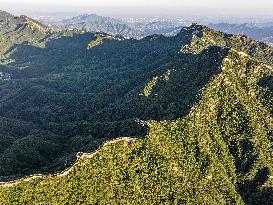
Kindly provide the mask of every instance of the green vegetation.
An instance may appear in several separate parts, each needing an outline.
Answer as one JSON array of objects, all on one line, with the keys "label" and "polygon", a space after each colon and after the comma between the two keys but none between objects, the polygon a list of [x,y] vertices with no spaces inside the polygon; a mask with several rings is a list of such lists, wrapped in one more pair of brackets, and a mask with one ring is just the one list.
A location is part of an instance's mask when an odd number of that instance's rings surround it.
[{"label": "green vegetation", "polygon": [[144,91],[144,93],[143,91],[145,97],[149,97],[151,95],[153,87],[156,85],[159,79],[158,75],[157,77],[155,77],[145,86]]},{"label": "green vegetation", "polygon": [[[236,35],[228,34],[210,29],[208,27],[204,27],[199,25],[192,25],[191,29],[194,29],[192,39],[190,43],[186,45],[182,46],[181,51],[183,53],[195,53],[195,54],[199,53],[210,46],[216,46],[227,47],[232,48],[238,51],[244,52],[257,59],[269,64],[273,64],[272,56],[273,48],[264,43],[253,40],[245,36]],[[187,30],[189,28],[183,28]]]},{"label": "green vegetation", "polygon": [[[8,180],[21,177],[35,173],[50,173],[63,170],[74,162],[77,152],[93,152],[105,141],[124,136],[142,137],[147,134],[147,126],[141,121],[154,120],[172,120],[187,115],[192,107],[199,99],[200,90],[208,83],[212,76],[220,72],[219,68],[226,53],[225,49],[217,48],[211,48],[197,55],[180,55],[181,43],[187,44],[192,37],[183,35],[170,38],[162,37],[152,42],[148,38],[141,40],[107,40],[102,44],[87,50],[87,46],[94,38],[94,34],[88,33],[70,35],[60,36],[47,41],[45,49],[29,45],[19,44],[7,58],[14,61],[6,65],[0,65],[1,72],[10,77],[9,81],[1,81],[0,126],[1,139],[0,144],[0,180]],[[162,76],[160,81],[153,87],[153,93],[158,94],[147,97],[139,95],[154,76]],[[174,70],[169,81],[167,77],[168,70]],[[30,129],[25,129],[26,123]]]},{"label": "green vegetation", "polygon": [[[241,36],[228,35],[199,25],[192,25],[173,37],[166,37],[159,35],[147,37],[141,40],[125,39],[104,34],[97,35],[86,32],[78,33],[68,32],[47,34],[51,37],[38,41],[45,46],[38,46],[25,34],[28,43],[12,41],[12,52],[4,52],[2,56],[0,87],[0,180],[11,180],[36,173],[46,174],[61,171],[73,164],[77,152],[91,153],[100,148],[93,157],[80,160],[67,175],[60,176],[50,175],[30,180],[22,180],[13,185],[0,187],[0,204],[250,204],[273,204],[273,164],[272,139],[273,121],[272,115],[273,89],[273,68],[272,47]],[[113,139],[125,136],[135,137],[131,140],[126,139],[109,143]],[[9,15],[8,19],[18,19]]]},{"label": "green vegetation", "polygon": [[96,34],[94,38],[94,40],[93,40],[89,43],[87,48],[90,49],[100,45],[103,44],[104,41],[107,40],[114,40],[115,38],[115,37],[110,35],[104,34]]},{"label": "green vegetation", "polygon": [[168,81],[170,79],[171,71],[172,70],[168,70],[163,76],[157,76],[155,77],[149,82],[148,83],[145,87],[143,93],[143,94],[145,97],[149,97],[152,93],[154,86],[156,86],[156,84],[157,84],[159,80]]},{"label": "green vegetation", "polygon": [[[245,56],[241,56],[236,52],[231,52],[223,65],[224,71],[213,78],[203,91],[201,100],[187,117],[178,120],[158,122],[153,121],[149,122],[149,134],[145,139],[133,140],[124,140],[103,146],[91,159],[85,158],[79,162],[67,176],[59,177],[50,176],[40,179],[35,179],[28,182],[22,182],[14,186],[1,188],[1,199],[3,204],[47,204],[135,204],[270,204],[273,198],[271,188],[273,184],[272,177],[272,160],[271,139],[268,133],[273,127],[273,119],[262,103],[261,98],[262,89],[256,84],[262,76],[271,74],[273,72],[260,63]],[[256,72],[259,67],[261,72]],[[240,73],[245,72],[245,76]]]},{"label": "green vegetation", "polygon": [[81,15],[67,19],[65,19],[60,22],[54,22],[59,26],[65,28],[72,28],[85,29],[86,31],[93,32],[100,32],[110,34],[114,36],[117,35],[121,35],[127,38],[135,38],[137,39],[141,38],[145,36],[145,32],[141,29],[140,29],[129,23],[124,22],[124,21],[113,18],[106,17],[100,16],[93,14],[89,15],[87,14],[83,14],[85,15]]},{"label": "green vegetation", "polygon": [[27,18],[23,16],[21,17],[15,17],[8,13],[1,11],[0,12],[0,20],[1,24],[0,29],[0,55],[2,55],[6,53],[6,52],[10,52],[13,47],[17,44],[28,43],[32,45],[34,45],[38,47],[43,47],[45,46],[44,41],[46,37],[47,39],[47,34],[45,30],[39,29],[34,27],[34,24],[30,24],[27,22],[34,23],[30,18]]}]

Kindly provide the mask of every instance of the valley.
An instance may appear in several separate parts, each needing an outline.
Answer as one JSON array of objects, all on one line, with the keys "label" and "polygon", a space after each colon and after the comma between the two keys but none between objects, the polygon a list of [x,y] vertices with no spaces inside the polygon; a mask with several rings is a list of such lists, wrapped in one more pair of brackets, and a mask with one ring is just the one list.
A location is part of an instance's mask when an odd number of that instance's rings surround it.
[{"label": "valley", "polygon": [[190,26],[181,28],[177,34],[168,37],[161,34],[154,34],[137,39],[86,30],[80,28],[55,30],[26,16],[17,17],[5,12],[0,12],[0,175],[0,204],[244,204],[248,205],[272,204],[273,198],[273,118],[272,114],[273,90],[273,47],[245,36],[225,33],[195,23]]}]

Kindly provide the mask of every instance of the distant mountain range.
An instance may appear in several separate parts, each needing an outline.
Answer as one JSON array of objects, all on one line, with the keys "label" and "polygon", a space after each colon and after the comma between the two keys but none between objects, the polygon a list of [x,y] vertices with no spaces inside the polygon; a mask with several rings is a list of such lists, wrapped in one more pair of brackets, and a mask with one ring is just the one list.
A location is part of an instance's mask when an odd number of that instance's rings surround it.
[{"label": "distant mountain range", "polygon": [[83,29],[90,32],[101,32],[106,33],[112,35],[121,35],[128,38],[141,38],[145,36],[145,32],[140,29],[135,27],[120,20],[108,17],[104,17],[93,14],[90,15],[86,14],[85,15],[81,15],[68,19],[56,22],[53,22],[53,24],[61,28],[70,29]]},{"label": "distant mountain range", "polygon": [[228,33],[245,35],[250,37],[256,40],[262,41],[271,44],[273,44],[273,26],[268,26],[267,24],[263,26],[264,25],[255,26],[257,25],[247,24],[232,24],[224,23],[221,23],[217,24],[209,24],[209,27]]},{"label": "distant mountain range", "polygon": [[173,36],[177,34],[182,28],[185,24],[180,23],[176,21],[166,20],[160,20],[156,19],[158,20],[151,20],[147,22],[135,22],[133,23],[134,27],[138,28],[144,31],[146,35],[151,35],[159,33],[164,35],[167,36]]},{"label": "distant mountain range", "polygon": [[84,29],[90,32],[100,32],[107,33],[113,35],[121,35],[127,38],[132,38],[139,39],[149,35],[160,33],[164,35],[169,36],[176,35],[180,31],[184,24],[178,22],[168,21],[163,21],[157,20],[145,22],[129,22],[118,19],[107,17],[99,16],[95,14],[83,14],[85,15],[80,15],[72,18],[66,19],[59,21],[43,21],[48,24],[50,23],[52,28],[56,28],[56,26],[63,29],[73,29],[75,28],[80,29]]},{"label": "distant mountain range", "polygon": [[[168,36],[174,36],[180,31],[183,26],[188,25],[184,22],[180,22],[175,20],[162,20],[158,19],[145,21],[128,21],[112,18],[100,16],[93,14],[84,14],[72,18],[66,19],[59,21],[51,22],[53,28],[56,26],[63,29],[84,29],[90,32],[100,32],[107,33],[113,35],[121,35],[125,37],[130,38],[140,39],[148,35],[151,35],[159,33]],[[268,23],[263,23],[255,25],[253,24],[238,24],[220,23],[214,24],[212,23],[208,25],[209,27],[228,33],[245,35],[250,37],[256,40],[262,41],[273,45],[273,27],[270,22]]]}]

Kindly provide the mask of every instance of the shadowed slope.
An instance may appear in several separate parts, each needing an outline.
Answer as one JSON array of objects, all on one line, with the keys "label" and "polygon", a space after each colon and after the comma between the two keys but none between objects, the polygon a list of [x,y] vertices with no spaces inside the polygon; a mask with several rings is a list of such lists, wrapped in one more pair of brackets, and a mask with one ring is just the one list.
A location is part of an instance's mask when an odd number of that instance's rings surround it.
[{"label": "shadowed slope", "polygon": [[232,50],[224,61],[222,67],[222,72],[214,77],[203,90],[200,102],[195,105],[189,115],[179,120],[158,122],[153,121],[149,122],[149,133],[147,138],[134,141],[122,141],[105,146],[91,159],[83,158],[68,175],[58,178],[50,176],[43,178],[20,183],[12,187],[1,187],[1,194],[3,203],[30,203],[53,203],[60,204],[64,203],[73,204],[77,203],[88,204],[107,204],[111,203],[118,204],[132,203],[149,204],[188,204],[192,203],[197,204],[270,204],[272,194],[271,190],[272,184],[272,144],[269,132],[273,127],[273,119],[271,114],[263,104],[261,89],[256,83],[264,76],[271,75],[273,71],[271,67]]}]

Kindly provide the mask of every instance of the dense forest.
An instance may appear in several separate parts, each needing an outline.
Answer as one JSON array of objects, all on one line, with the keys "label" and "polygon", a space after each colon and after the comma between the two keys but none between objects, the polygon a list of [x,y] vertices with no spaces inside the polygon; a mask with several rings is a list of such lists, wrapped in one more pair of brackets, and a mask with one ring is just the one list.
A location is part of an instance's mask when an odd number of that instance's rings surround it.
[{"label": "dense forest", "polygon": [[[232,35],[212,30],[207,27],[194,24],[181,30],[176,36],[168,37],[158,34],[138,40],[78,30],[72,31],[54,31],[39,23],[24,16],[16,17],[1,11],[0,16],[0,39],[6,39],[0,41],[0,177],[1,181],[15,180],[32,174],[52,174],[40,178],[0,187],[0,203],[5,204],[256,204],[272,204],[273,199],[272,160],[273,131],[272,101],[273,48],[263,43],[249,39],[245,36]],[[77,152],[91,153],[99,149],[93,157],[80,160],[67,175],[61,177],[53,175],[71,166],[75,161]],[[108,142],[121,137],[132,137],[112,143]]]}]

